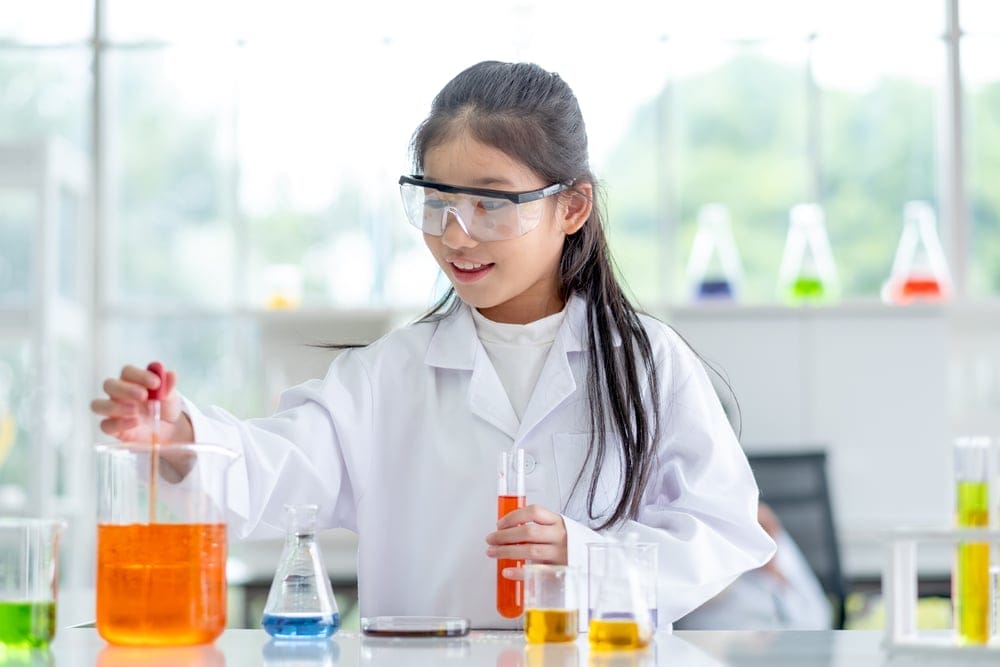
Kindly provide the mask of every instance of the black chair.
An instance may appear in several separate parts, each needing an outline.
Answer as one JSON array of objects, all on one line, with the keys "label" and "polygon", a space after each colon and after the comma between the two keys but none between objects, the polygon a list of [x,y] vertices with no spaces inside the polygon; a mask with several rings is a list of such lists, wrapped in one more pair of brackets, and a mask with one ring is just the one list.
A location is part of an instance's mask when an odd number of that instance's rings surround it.
[{"label": "black chair", "polygon": [[819,450],[775,453],[748,453],[748,459],[761,493],[761,500],[770,506],[789,534],[796,542],[832,603],[835,629],[843,629],[846,615],[845,603],[848,591],[841,567],[840,548],[834,521],[826,470],[826,452]]}]

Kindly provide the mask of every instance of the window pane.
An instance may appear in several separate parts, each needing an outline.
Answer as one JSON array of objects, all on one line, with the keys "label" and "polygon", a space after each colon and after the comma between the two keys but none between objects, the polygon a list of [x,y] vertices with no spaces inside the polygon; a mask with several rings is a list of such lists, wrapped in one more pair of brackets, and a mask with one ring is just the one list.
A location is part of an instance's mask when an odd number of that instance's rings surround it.
[{"label": "window pane", "polygon": [[[239,128],[240,202],[249,235],[250,300],[254,305],[369,305],[386,295],[377,268],[392,255],[417,250],[424,269],[408,278],[420,304],[427,303],[436,269],[416,230],[408,227],[402,213],[397,185],[398,174],[409,171],[406,159],[407,144],[432,93],[423,97],[403,94],[405,76],[395,67],[403,53],[371,40],[363,50],[347,54],[338,46],[322,49],[302,49],[292,45],[249,47],[242,53]],[[364,60],[365,68],[330,68],[349,57]],[[403,294],[388,294],[390,301],[406,300]]]},{"label": "window pane", "polygon": [[158,303],[230,306],[234,299],[233,265],[234,251],[232,196],[232,176],[235,72],[232,52],[177,49],[109,51],[107,55],[108,90],[107,151],[112,260],[109,290],[112,300],[150,305]]},{"label": "window pane", "polygon": [[0,40],[7,40],[38,44],[43,43],[62,43],[74,41],[83,41],[92,35],[94,4],[92,0],[32,0],[28,2],[7,1],[3,3],[2,11],[3,19],[0,23]]},{"label": "window pane", "polygon": [[818,39],[815,46],[814,71],[820,97],[821,146],[820,151],[822,202],[826,209],[828,230],[845,296],[876,297],[889,273],[902,229],[903,207],[908,200],[926,200],[936,209],[935,136],[935,110],[944,54],[941,43],[933,39],[909,41],[895,38],[890,49],[883,41]]},{"label": "window pane", "polygon": [[216,42],[233,39],[238,35],[243,3],[232,0],[214,0],[207,2],[200,0],[173,0],[166,2],[159,0],[104,0],[106,35],[110,42],[135,41],[198,41],[207,40]]},{"label": "window pane", "polygon": [[124,364],[145,365],[154,360],[159,360],[178,374],[178,390],[199,406],[220,405],[242,416],[250,416],[262,413],[266,404],[262,393],[263,381],[256,358],[248,351],[258,348],[255,328],[241,321],[223,317],[202,317],[193,316],[150,318],[139,321],[134,318],[116,319],[109,323],[106,351],[108,365],[98,371],[103,376],[117,376]]},{"label": "window pane", "polygon": [[1000,165],[1000,51],[995,38],[965,38],[962,53],[964,75],[967,128],[966,143],[967,185],[970,232],[969,236],[970,262],[967,287],[970,294],[981,296],[996,294],[1000,289]]},{"label": "window pane", "polygon": [[0,187],[0,305],[24,305],[28,303],[33,289],[32,283],[34,266],[33,255],[34,247],[33,238],[38,217],[39,194],[29,190]]},{"label": "window pane", "polygon": [[964,32],[970,34],[989,34],[996,35],[1000,34],[1000,4],[994,0],[960,0],[960,20]]},{"label": "window pane", "polygon": [[801,42],[768,42],[745,46],[704,42],[670,45],[669,61],[680,64],[669,87],[639,113],[627,140],[632,146],[611,158],[615,166],[615,182],[634,188],[642,182],[642,193],[621,202],[614,219],[644,220],[646,225],[656,225],[665,204],[676,227],[666,251],[670,254],[669,296],[681,298],[683,273],[692,241],[698,209],[708,203],[722,203],[730,208],[734,233],[746,273],[746,297],[751,300],[772,300],[789,207],[809,197],[809,167],[806,154],[805,45]]},{"label": "window pane", "polygon": [[21,143],[59,136],[67,140],[85,154],[89,154],[90,140],[90,117],[91,81],[89,53],[82,49],[62,49],[50,51],[0,49],[0,143]]},{"label": "window pane", "polygon": [[36,423],[32,390],[38,384],[29,376],[30,360],[28,345],[23,339],[0,337],[0,514],[15,514],[27,512],[27,485],[30,481],[31,441],[32,426]]}]

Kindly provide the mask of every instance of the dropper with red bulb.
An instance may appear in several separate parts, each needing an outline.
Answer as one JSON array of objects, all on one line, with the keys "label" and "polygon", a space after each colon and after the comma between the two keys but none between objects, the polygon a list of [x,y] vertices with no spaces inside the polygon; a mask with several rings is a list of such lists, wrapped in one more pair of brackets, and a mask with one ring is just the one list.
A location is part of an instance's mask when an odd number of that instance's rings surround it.
[{"label": "dropper with red bulb", "polygon": [[156,517],[156,501],[157,493],[158,461],[159,457],[156,451],[160,443],[161,402],[164,397],[166,383],[165,370],[162,363],[155,361],[147,365],[147,370],[157,375],[160,381],[157,388],[148,390],[148,401],[153,420],[151,440],[149,483],[148,515],[150,524],[155,523]]}]

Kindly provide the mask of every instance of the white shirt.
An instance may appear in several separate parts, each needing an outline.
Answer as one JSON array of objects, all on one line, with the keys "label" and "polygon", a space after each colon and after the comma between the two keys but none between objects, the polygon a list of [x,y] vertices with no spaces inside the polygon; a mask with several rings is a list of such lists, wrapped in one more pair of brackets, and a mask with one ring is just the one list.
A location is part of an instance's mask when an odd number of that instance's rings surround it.
[{"label": "white shirt", "polygon": [[[242,454],[229,471],[228,518],[234,537],[282,536],[285,503],[318,503],[318,527],[345,527],[359,533],[359,599],[361,615],[445,615],[469,617],[477,628],[519,628],[522,620],[502,618],[495,609],[496,562],[486,556],[485,536],[495,529],[497,508],[494,483],[499,452],[521,446],[537,463],[526,477],[527,500],[562,513],[567,531],[569,565],[586,568],[586,542],[612,540],[631,531],[659,545],[659,616],[662,625],[681,616],[722,590],[743,572],[766,563],[775,546],[756,521],[758,492],[747,462],[700,362],[669,327],[644,316],[659,374],[662,433],[656,445],[655,466],[636,519],[597,533],[601,518],[588,519],[585,488],[571,494],[591,437],[587,390],[587,308],[582,298],[572,298],[522,417],[518,419],[478,335],[468,306],[439,321],[414,324],[394,331],[366,347],[342,352],[323,377],[284,391],[275,416],[243,421],[216,407],[203,411],[185,401],[198,442],[215,442]],[[615,503],[621,470],[614,456],[599,471],[595,511],[606,516]]]},{"label": "white shirt", "polygon": [[513,324],[493,322],[474,309],[471,310],[477,333],[501,381],[515,413],[520,420],[540,376],[543,365],[564,318],[564,310],[528,324]]}]

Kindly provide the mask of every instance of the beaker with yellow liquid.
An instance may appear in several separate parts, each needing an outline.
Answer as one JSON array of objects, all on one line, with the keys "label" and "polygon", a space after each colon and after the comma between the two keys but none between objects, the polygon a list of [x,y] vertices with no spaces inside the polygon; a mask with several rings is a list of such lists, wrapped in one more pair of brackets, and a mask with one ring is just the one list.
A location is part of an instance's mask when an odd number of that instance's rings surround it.
[{"label": "beaker with yellow liquid", "polygon": [[[226,581],[227,533],[224,515],[227,469],[237,455],[221,447],[204,444],[157,444],[119,443],[98,445],[97,611],[96,626],[100,635],[111,644],[142,646],[173,646],[203,644],[213,641],[223,632],[226,621]],[[150,483],[149,470],[158,470],[154,483]]]},{"label": "beaker with yellow liquid", "polygon": [[537,564],[526,564],[524,568],[525,637],[529,644],[571,642],[576,640],[579,632],[579,622],[580,606],[578,602],[578,578],[572,567],[561,565]]},{"label": "beaker with yellow liquid", "polygon": [[593,650],[639,649],[648,646],[656,627],[657,615],[656,587],[657,565],[657,549],[655,544],[630,539],[622,542],[592,543],[588,545],[589,642]]}]

